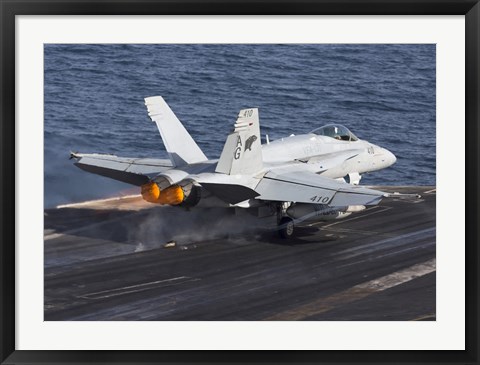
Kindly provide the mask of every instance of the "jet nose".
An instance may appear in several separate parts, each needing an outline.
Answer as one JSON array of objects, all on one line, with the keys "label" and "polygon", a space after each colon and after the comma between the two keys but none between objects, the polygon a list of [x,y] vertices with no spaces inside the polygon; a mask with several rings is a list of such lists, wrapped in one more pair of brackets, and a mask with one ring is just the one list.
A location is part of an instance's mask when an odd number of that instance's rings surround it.
[{"label": "jet nose", "polygon": [[385,149],[385,161],[389,167],[390,166],[393,165],[397,160],[396,156],[391,152],[389,150]]}]

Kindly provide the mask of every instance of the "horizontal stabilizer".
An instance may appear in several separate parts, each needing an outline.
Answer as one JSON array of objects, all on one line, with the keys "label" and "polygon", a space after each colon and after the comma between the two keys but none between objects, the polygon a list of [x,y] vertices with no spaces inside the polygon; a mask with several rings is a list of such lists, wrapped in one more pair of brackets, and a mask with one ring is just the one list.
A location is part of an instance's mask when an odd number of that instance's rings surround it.
[{"label": "horizontal stabilizer", "polygon": [[141,186],[151,179],[149,178],[173,167],[169,160],[163,159],[137,158],[125,158],[112,155],[96,154],[87,154],[71,153],[70,158],[76,159],[75,165],[83,170],[99,175],[107,177],[133,185]]},{"label": "horizontal stabilizer", "polygon": [[201,183],[201,185],[207,190],[211,193],[219,198],[224,201],[231,204],[236,204],[246,200],[255,198],[260,195],[253,190],[243,185],[229,184]]}]

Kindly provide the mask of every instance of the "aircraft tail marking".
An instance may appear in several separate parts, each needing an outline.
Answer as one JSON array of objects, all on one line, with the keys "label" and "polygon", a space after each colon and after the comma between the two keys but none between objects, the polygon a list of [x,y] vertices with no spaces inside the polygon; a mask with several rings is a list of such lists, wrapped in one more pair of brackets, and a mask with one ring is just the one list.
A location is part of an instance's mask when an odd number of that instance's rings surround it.
[{"label": "aircraft tail marking", "polygon": [[234,125],[234,131],[228,136],[216,168],[216,172],[230,175],[239,174],[249,174],[259,172],[263,167],[263,162],[261,144],[258,108],[244,109],[240,111],[237,119]]},{"label": "aircraft tail marking", "polygon": [[156,123],[171,161],[174,167],[179,166],[206,161],[207,158],[178,119],[165,101],[161,96],[145,97],[145,105],[147,106],[148,114],[152,120]]}]

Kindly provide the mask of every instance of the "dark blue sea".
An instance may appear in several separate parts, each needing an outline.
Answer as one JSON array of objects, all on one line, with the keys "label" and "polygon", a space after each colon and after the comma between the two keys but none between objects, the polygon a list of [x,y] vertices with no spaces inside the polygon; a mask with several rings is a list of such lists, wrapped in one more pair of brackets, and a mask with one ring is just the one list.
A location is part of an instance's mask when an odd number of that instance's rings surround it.
[{"label": "dark blue sea", "polygon": [[329,123],[342,123],[359,137],[391,150],[398,157],[394,167],[363,176],[361,184],[414,185],[436,185],[436,47],[430,44],[400,45],[360,45],[342,44],[320,45],[149,45],[81,44],[49,45],[44,47],[45,80],[44,85],[44,134],[45,208],[66,203],[138,192],[136,188],[81,171],[68,159],[70,151],[108,153],[129,157],[167,157],[156,126],[147,115],[143,99],[148,96],[162,95],[208,157],[217,158],[239,110],[248,107],[259,107],[262,140],[267,133],[272,141],[291,134],[302,134]]}]

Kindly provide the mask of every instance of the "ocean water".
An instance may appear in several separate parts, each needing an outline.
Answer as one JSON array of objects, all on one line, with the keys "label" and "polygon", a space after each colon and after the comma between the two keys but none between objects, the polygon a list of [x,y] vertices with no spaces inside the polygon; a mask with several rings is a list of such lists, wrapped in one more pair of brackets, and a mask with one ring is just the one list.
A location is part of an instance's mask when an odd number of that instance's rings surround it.
[{"label": "ocean water", "polygon": [[44,178],[45,208],[60,204],[138,192],[138,188],[81,171],[68,159],[70,151],[108,153],[129,157],[151,157],[166,158],[166,153],[155,124],[148,117],[143,100],[146,96],[162,95],[204,152],[210,158],[218,158],[238,112],[242,108],[259,107],[262,141],[267,133],[271,141],[292,134],[302,134],[329,123],[342,123],[359,137],[391,150],[397,157],[397,163],[388,169],[364,175],[361,184],[412,185],[436,185],[436,49],[434,44],[368,44],[242,45],[220,44],[203,45],[69,44],[46,44],[44,48]]}]

